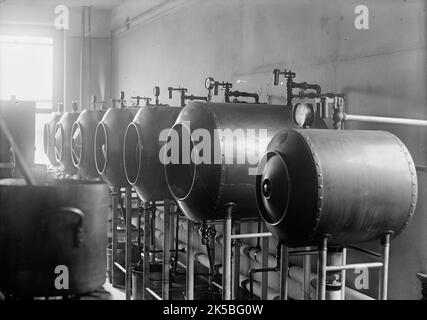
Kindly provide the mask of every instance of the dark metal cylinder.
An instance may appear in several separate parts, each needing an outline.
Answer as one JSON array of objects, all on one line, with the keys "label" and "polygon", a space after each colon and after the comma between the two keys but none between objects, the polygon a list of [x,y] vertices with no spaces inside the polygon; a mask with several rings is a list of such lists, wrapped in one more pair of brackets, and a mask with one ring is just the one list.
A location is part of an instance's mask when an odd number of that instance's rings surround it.
[{"label": "dark metal cylinder", "polygon": [[275,136],[269,145],[268,151],[260,163],[257,179],[257,200],[260,214],[275,237],[290,246],[303,246],[315,244],[327,235],[330,244],[347,244],[365,242],[375,239],[388,232],[398,235],[409,222],[415,210],[417,195],[417,178],[413,160],[404,144],[393,134],[381,131],[367,131],[309,130],[283,130]]},{"label": "dark metal cylinder", "polygon": [[71,136],[72,126],[79,116],[79,113],[75,112],[65,112],[61,117],[55,128],[55,157],[57,162],[59,162],[64,172],[68,174],[75,174],[77,171],[72,161],[71,150]]},{"label": "dark metal cylinder", "polygon": [[123,153],[124,137],[127,126],[131,123],[138,110],[137,108],[109,108],[99,123],[98,123],[95,134],[94,146],[95,148],[95,164],[98,172],[102,177],[110,186],[123,187],[128,185],[124,168]]},{"label": "dark metal cylinder", "polygon": [[50,163],[54,166],[58,165],[58,163],[55,156],[55,136],[56,126],[60,119],[62,115],[61,113],[57,112],[52,112],[49,120],[44,126],[44,152],[48,159]]},{"label": "dark metal cylinder", "polygon": [[181,109],[177,107],[155,106],[144,106],[139,110],[134,119],[129,125],[126,131],[124,142],[124,165],[126,176],[128,181],[135,189],[143,201],[154,201],[166,199],[171,197],[166,181],[164,172],[164,168],[159,158],[160,151],[165,142],[161,142],[159,138],[162,131],[166,130],[166,132],[172,127]]},{"label": "dark metal cylinder", "polygon": [[91,179],[99,177],[99,174],[96,168],[95,161],[94,143],[96,127],[101,120],[105,112],[96,110],[84,110],[74,123],[72,128],[71,143],[72,160],[75,167],[78,168],[78,174],[85,179]]},{"label": "dark metal cylinder", "polygon": [[[258,217],[255,196],[255,178],[258,161],[274,134],[283,128],[293,128],[291,109],[278,105],[246,104],[209,103],[194,101],[186,106],[181,112],[173,128],[169,134],[170,147],[166,147],[165,169],[166,177],[171,193],[187,217],[194,221],[223,219],[225,215],[226,204],[233,203],[237,206],[233,219]],[[176,150],[176,144],[180,152],[180,157],[177,162],[170,161]],[[319,128],[325,127],[323,120],[316,118],[313,126]],[[199,162],[191,160],[192,155],[197,155],[204,157],[205,161]]]},{"label": "dark metal cylinder", "polygon": [[[106,275],[107,216],[108,206],[108,188],[104,183],[73,180],[44,181],[38,186],[27,186],[23,180],[10,179],[0,181],[0,252],[3,261],[0,265],[0,286],[4,291],[17,297],[63,296],[85,294],[98,289],[104,284]],[[57,285],[62,273],[63,277],[61,283],[68,286],[65,288]],[[65,267],[68,271],[58,272],[58,266]]]}]

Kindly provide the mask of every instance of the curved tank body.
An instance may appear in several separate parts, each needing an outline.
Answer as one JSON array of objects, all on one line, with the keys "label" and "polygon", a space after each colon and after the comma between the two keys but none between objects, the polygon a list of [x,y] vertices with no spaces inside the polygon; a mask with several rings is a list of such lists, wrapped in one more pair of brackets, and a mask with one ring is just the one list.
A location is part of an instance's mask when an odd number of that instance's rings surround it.
[{"label": "curved tank body", "polygon": [[[284,128],[290,128],[294,126],[291,117],[292,110],[280,105],[220,103],[195,102],[189,104],[182,110],[169,134],[168,144],[165,149],[165,172],[168,185],[171,193],[184,213],[194,221],[223,219],[225,215],[225,209],[229,203],[236,204],[236,209],[232,217],[236,219],[258,217],[255,195],[255,181],[258,162],[274,134]],[[312,126],[319,128],[327,127],[322,119],[316,118]],[[181,151],[177,160],[177,148]]]},{"label": "curved tank body", "polygon": [[96,169],[101,176],[110,186],[117,187],[123,187],[128,185],[124,169],[123,153],[124,137],[127,126],[131,123],[138,110],[137,108],[125,107],[127,108],[109,108],[106,112],[96,128],[94,145],[95,161]]},{"label": "curved tank body", "polygon": [[327,235],[330,244],[347,244],[365,242],[376,239],[389,232],[396,235],[402,231],[409,222],[415,210],[417,195],[417,178],[413,160],[404,144],[393,134],[381,131],[323,130],[284,130],[278,133],[269,144],[268,151],[260,162],[259,171],[257,178],[257,198],[260,214],[275,237],[290,246],[304,246],[317,243]]},{"label": "curved tank body", "polygon": [[49,120],[44,126],[44,152],[48,159],[51,165],[56,166],[58,165],[58,163],[55,156],[55,137],[56,125],[59,121],[62,115],[60,112],[52,112],[50,116]]},{"label": "curved tank body", "polygon": [[95,161],[94,144],[96,127],[101,120],[105,112],[100,110],[84,110],[74,123],[72,128],[71,143],[72,160],[74,165],[78,170],[78,174],[85,179],[93,179],[99,177],[99,174],[96,168]]},{"label": "curved tank body", "polygon": [[161,148],[165,143],[159,139],[162,132],[167,133],[174,123],[181,109],[177,107],[161,106],[145,106],[140,108],[134,119],[129,125],[126,131],[124,143],[124,164],[126,176],[129,183],[134,187],[140,198],[146,201],[155,201],[172,198],[171,197],[166,181],[163,165],[159,156]]},{"label": "curved tank body", "polygon": [[65,112],[61,117],[59,121],[56,126],[55,133],[55,156],[57,161],[61,166],[65,174],[76,174],[77,170],[74,165],[72,160],[71,149],[71,134],[72,126],[79,116],[79,112]]}]

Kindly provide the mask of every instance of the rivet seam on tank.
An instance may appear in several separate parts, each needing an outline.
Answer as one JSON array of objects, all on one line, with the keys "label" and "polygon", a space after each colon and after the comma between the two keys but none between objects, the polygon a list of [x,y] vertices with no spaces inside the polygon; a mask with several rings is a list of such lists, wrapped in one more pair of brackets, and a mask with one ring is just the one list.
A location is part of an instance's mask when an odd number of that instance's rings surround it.
[{"label": "rivet seam on tank", "polygon": [[408,225],[415,212],[416,198],[417,196],[415,178],[416,180],[416,171],[411,157],[408,150],[401,140],[394,135],[387,131],[385,132],[389,135],[396,141],[400,148],[400,150],[404,155],[407,161],[410,174],[411,174],[411,203],[409,208],[408,217],[408,218],[403,227],[394,234],[397,235],[401,233]]},{"label": "rivet seam on tank", "polygon": [[[298,133],[304,138],[309,148],[314,160],[316,169],[317,177],[317,207],[316,211],[315,224],[312,229],[312,231],[314,234],[319,226],[323,205],[324,188],[323,190],[323,175],[321,166],[319,158],[314,146],[310,138],[303,131],[305,130],[294,130]],[[312,234],[310,237],[314,236]]]}]

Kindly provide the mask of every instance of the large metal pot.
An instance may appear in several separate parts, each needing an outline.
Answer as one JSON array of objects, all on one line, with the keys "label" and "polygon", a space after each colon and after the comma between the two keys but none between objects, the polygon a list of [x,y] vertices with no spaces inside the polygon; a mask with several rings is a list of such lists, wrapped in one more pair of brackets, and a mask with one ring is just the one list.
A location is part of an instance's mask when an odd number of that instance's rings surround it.
[{"label": "large metal pot", "polygon": [[79,116],[79,112],[65,112],[62,116],[56,126],[55,133],[55,153],[56,161],[60,163],[64,173],[69,174],[76,174],[77,170],[73,163],[72,159],[71,148],[71,134],[72,126]]},{"label": "large metal pot", "polygon": [[405,145],[393,134],[381,131],[326,130],[310,130],[284,130],[277,134],[270,143],[267,153],[261,162],[257,179],[257,197],[260,214],[275,237],[290,246],[305,246],[318,243],[323,237],[328,236],[328,242],[332,244],[347,244],[370,241],[390,232],[397,235],[406,227],[414,213],[417,199],[417,179],[414,162]]},{"label": "large metal pot", "polygon": [[[16,297],[58,296],[80,295],[90,292],[102,286],[105,281],[106,271],[107,222],[109,200],[107,184],[69,180],[57,181],[37,186],[27,186],[22,180],[0,180],[0,287],[3,292]],[[64,274],[65,266],[68,272]],[[61,284],[66,287],[61,289]]]},{"label": "large metal pot", "polygon": [[[291,109],[278,105],[192,102],[185,107],[181,112],[169,135],[171,146],[178,143],[180,156],[179,163],[169,162],[165,158],[165,174],[171,193],[186,216],[195,221],[224,219],[226,206],[231,203],[235,204],[237,209],[233,214],[233,218],[251,218],[258,217],[255,195],[255,179],[258,162],[274,134],[284,128],[290,128],[294,127]],[[206,147],[203,152],[210,151],[209,162],[198,163],[194,161],[183,161],[190,159],[192,154],[200,154],[202,140]],[[313,127],[318,128],[326,127],[322,119],[316,118],[313,123]],[[207,133],[206,137],[199,138],[197,132],[200,134]],[[172,151],[167,147],[164,152]],[[221,129],[224,134],[220,137]]]},{"label": "large metal pot", "polygon": [[132,121],[139,108],[109,108],[97,126],[95,134],[95,140],[94,144],[95,150],[95,163],[98,172],[109,185],[115,187],[123,187],[129,184],[126,178],[124,167],[123,154],[124,135],[127,127]]},{"label": "large metal pot", "polygon": [[101,120],[105,112],[100,110],[84,110],[73,124],[71,139],[71,145],[72,161],[75,167],[78,168],[78,173],[82,178],[89,179],[93,179],[99,177],[99,174],[96,168],[95,161],[94,144],[96,127]]},{"label": "large metal pot", "polygon": [[177,107],[155,106],[144,106],[139,110],[134,119],[129,125],[126,131],[124,146],[124,164],[126,176],[129,183],[133,186],[140,197],[145,201],[153,201],[171,198],[169,190],[166,182],[163,165],[159,158],[159,154],[164,142],[159,141],[160,133],[164,130],[170,129],[173,125],[181,109]]},{"label": "large metal pot", "polygon": [[56,166],[59,164],[58,163],[55,156],[55,138],[56,126],[60,119],[62,115],[60,112],[55,112],[51,113],[49,121],[44,125],[44,152],[46,155],[51,165]]}]

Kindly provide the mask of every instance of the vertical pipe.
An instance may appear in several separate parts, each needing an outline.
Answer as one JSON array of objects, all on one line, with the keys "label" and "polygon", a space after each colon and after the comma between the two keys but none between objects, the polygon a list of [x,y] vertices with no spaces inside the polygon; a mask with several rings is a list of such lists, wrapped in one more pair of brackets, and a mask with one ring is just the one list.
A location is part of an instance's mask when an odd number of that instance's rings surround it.
[{"label": "vertical pipe", "polygon": [[318,300],[325,300],[326,296],[326,276],[327,254],[327,237],[323,237],[319,250],[318,257],[318,289],[317,296]]},{"label": "vertical pipe", "polygon": [[[341,273],[341,300],[345,300],[346,281],[346,270],[342,270]],[[347,251],[348,250],[344,247],[342,251],[342,265],[346,265]]]},{"label": "vertical pipe", "polygon": [[[303,293],[304,300],[310,300],[311,279],[310,277],[311,273],[311,256],[306,254],[303,258],[303,287],[304,295]],[[309,247],[304,248],[308,250],[309,250]]]},{"label": "vertical pipe", "polygon": [[[91,60],[91,20],[92,8],[90,5],[88,8],[88,54],[88,68],[87,66],[88,72],[88,99],[92,95],[91,76],[91,65],[92,67]],[[88,100],[88,105],[90,104]]]},{"label": "vertical pipe", "polygon": [[[342,271],[338,271],[336,272],[331,272],[328,278],[326,290],[326,300],[341,300],[342,296],[342,286],[341,277]],[[334,266],[341,265],[343,258],[342,251],[342,247],[337,247],[331,246],[329,252],[329,258],[330,260],[329,265]]]},{"label": "vertical pipe", "polygon": [[[149,253],[148,253],[151,260],[151,263],[155,263],[155,232],[156,214],[155,210],[154,208],[151,212],[150,210],[151,217],[150,230],[151,236],[150,240],[149,249],[154,253],[150,255]],[[151,204],[154,206],[155,206],[155,202]]]},{"label": "vertical pipe", "polygon": [[231,211],[227,209],[227,214],[224,220],[223,233],[224,231],[223,256],[223,277],[222,281],[223,293],[223,300],[231,300],[231,261],[232,257],[231,248],[231,244],[232,222],[232,218]]},{"label": "vertical pipe", "polygon": [[122,272],[116,268],[114,261],[115,263],[117,260],[118,238],[118,229],[117,231],[118,223],[118,200],[120,196],[120,189],[116,188],[113,187],[111,191],[112,199],[112,286],[115,287],[117,286],[117,279],[116,272]]},{"label": "vertical pipe", "polygon": [[387,300],[388,292],[388,275],[389,259],[390,237],[390,233],[387,233],[382,240],[382,261],[383,265],[382,270],[381,293],[381,300]]},{"label": "vertical pipe", "polygon": [[125,286],[126,300],[130,300],[132,292],[131,290],[132,276],[131,266],[132,262],[132,222],[132,187],[128,186],[125,189],[125,206],[126,210],[125,223],[125,243],[126,247],[125,254],[125,268],[126,272],[125,276],[126,278]]},{"label": "vertical pipe", "polygon": [[66,90],[67,88],[67,43],[67,37],[65,27],[63,30],[63,105],[65,109],[67,96]]},{"label": "vertical pipe", "polygon": [[164,236],[163,243],[163,273],[162,280],[163,278],[162,287],[162,296],[163,300],[169,300],[169,293],[170,271],[170,234],[171,236],[170,227],[171,223],[170,222],[171,218],[170,209],[171,203],[170,205],[170,200],[164,200],[164,223],[163,238]]},{"label": "vertical pipe", "polygon": [[195,256],[194,245],[194,224],[191,220],[187,218],[187,259],[186,263],[187,267],[186,272],[186,294],[187,300],[194,300],[194,260]]},{"label": "vertical pipe", "polygon": [[280,271],[280,299],[283,300],[287,300],[288,296],[288,267],[289,263],[288,248],[286,245],[282,244],[281,247],[281,255],[280,260],[281,258]]},{"label": "vertical pipe", "polygon": [[[262,240],[262,259],[261,268],[264,269],[268,268],[269,245],[269,237],[263,237]],[[268,272],[263,272],[261,275],[261,300],[266,300],[268,296]],[[267,230],[266,229],[264,223],[263,226],[263,231]]]},{"label": "vertical pipe", "polygon": [[79,109],[80,113],[82,111],[83,99],[83,91],[84,85],[83,87],[84,81],[84,59],[85,39],[85,19],[86,7],[82,6],[81,15],[82,13],[81,26],[81,41],[80,62],[80,73],[79,94]]},{"label": "vertical pipe", "polygon": [[[151,296],[147,292],[146,288],[148,287],[149,280],[150,266],[150,247],[151,237],[150,214],[150,210],[144,209],[143,213],[144,217],[144,226],[143,257],[143,275],[142,284],[143,296],[143,300],[147,300]],[[149,205],[146,203],[145,208]]]},{"label": "vertical pipe", "polygon": [[[234,246],[234,253],[233,258],[234,262],[233,283],[233,294],[232,299],[235,300],[239,300],[240,280],[240,244],[237,240]],[[240,234],[240,223],[241,222],[237,221],[234,224],[234,234]]]}]

